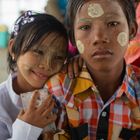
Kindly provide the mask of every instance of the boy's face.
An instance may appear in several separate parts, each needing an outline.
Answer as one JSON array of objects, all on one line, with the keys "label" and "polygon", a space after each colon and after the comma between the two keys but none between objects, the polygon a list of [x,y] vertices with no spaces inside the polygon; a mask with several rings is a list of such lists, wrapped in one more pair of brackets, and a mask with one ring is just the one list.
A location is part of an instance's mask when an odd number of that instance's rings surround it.
[{"label": "boy's face", "polygon": [[109,70],[113,68],[117,65],[123,64],[123,58],[128,44],[129,38],[129,30],[127,20],[125,15],[121,7],[117,1],[103,0],[91,0],[83,5],[79,10],[76,15],[74,27],[75,36],[75,40],[77,45],[77,47],[83,58],[87,63],[89,66],[95,69],[100,70]]},{"label": "boy's face", "polygon": [[28,51],[24,54],[19,56],[18,60],[17,61],[17,68],[18,76],[17,78],[20,85],[24,86],[25,90],[26,85],[27,86],[29,90],[31,86],[31,89],[42,88],[48,78],[58,72],[59,72],[63,65],[66,58],[66,42],[63,38],[56,34],[51,33],[42,40],[40,42],[42,43],[37,43],[36,46],[34,46],[32,50]]}]

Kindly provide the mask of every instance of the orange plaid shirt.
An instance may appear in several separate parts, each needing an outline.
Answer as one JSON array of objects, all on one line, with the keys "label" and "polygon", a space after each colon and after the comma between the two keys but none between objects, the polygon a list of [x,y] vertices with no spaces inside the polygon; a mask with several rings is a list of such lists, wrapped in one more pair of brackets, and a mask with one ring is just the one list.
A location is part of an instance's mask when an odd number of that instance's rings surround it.
[{"label": "orange plaid shirt", "polygon": [[127,140],[132,137],[137,137],[137,139],[140,139],[139,131],[140,127],[140,69],[136,67],[130,65],[126,66],[126,73],[123,80],[122,84],[116,91],[112,97],[104,104],[98,91],[90,75],[87,70],[85,64],[79,77],[75,79],[69,79],[67,75],[62,74],[58,74],[51,78],[46,84],[50,92],[50,93],[54,94],[62,105],[63,110],[60,116],[60,119],[58,124],[58,128],[67,128],[64,123],[67,116],[68,120],[68,124],[71,130],[74,130],[78,136],[79,140],[83,140],[85,136],[89,140],[116,140],[120,138]]}]

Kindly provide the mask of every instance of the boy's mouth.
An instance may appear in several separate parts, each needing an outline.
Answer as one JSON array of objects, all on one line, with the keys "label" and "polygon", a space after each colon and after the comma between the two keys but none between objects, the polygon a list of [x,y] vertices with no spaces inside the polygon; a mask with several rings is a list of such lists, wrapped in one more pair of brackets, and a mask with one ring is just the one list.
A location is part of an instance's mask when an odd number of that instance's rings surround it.
[{"label": "boy's mouth", "polygon": [[99,49],[93,52],[95,53],[92,54],[92,58],[93,57],[97,59],[99,59],[108,58],[110,57],[114,54],[109,50],[103,49]]}]

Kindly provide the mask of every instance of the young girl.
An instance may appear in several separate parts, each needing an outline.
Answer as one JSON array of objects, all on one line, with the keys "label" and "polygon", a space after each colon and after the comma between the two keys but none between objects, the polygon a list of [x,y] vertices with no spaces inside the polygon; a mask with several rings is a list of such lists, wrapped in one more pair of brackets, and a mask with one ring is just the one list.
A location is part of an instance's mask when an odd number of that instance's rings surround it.
[{"label": "young girl", "polygon": [[[65,105],[68,119],[68,127],[64,126],[63,122],[65,119],[64,115],[65,111],[62,114],[59,127],[64,128],[63,135],[69,132],[69,139],[76,140],[133,140],[140,140],[140,68],[131,65],[127,65],[124,59],[124,55],[130,40],[136,35],[137,27],[135,15],[135,9],[132,0],[70,0],[68,12],[69,12],[68,19],[70,27],[70,38],[73,45],[77,47],[80,54],[84,61],[84,65],[80,74],[76,79],[70,79],[65,75],[60,74],[53,77],[47,82],[50,92],[60,97],[60,101]],[[53,78],[58,79],[57,83],[55,79],[55,83],[54,85]]]},{"label": "young girl", "polygon": [[56,115],[49,112],[54,108],[54,102],[51,96],[45,99],[43,103],[38,107],[36,107],[36,102],[39,97],[39,93],[35,92],[29,105],[26,111],[19,111],[23,108],[20,95],[23,93],[32,91],[38,89],[43,88],[44,84],[48,78],[56,73],[60,70],[63,65],[67,55],[67,48],[68,42],[67,33],[64,27],[57,19],[50,15],[44,14],[35,13],[31,11],[27,11],[16,20],[9,44],[8,50],[9,48],[8,60],[9,68],[11,72],[8,79],[0,85],[0,140],[8,140],[6,139],[14,140],[36,140],[39,136],[45,126],[52,122],[56,120]]}]

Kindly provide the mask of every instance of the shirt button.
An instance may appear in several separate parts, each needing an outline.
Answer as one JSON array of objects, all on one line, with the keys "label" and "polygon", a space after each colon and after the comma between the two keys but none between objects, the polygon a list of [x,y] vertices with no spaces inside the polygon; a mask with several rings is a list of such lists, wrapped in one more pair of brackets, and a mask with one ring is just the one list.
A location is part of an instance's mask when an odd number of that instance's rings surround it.
[{"label": "shirt button", "polygon": [[[102,113],[102,117],[106,117],[107,116],[107,112],[103,111]],[[101,138],[101,140],[102,140],[102,139]]]}]

